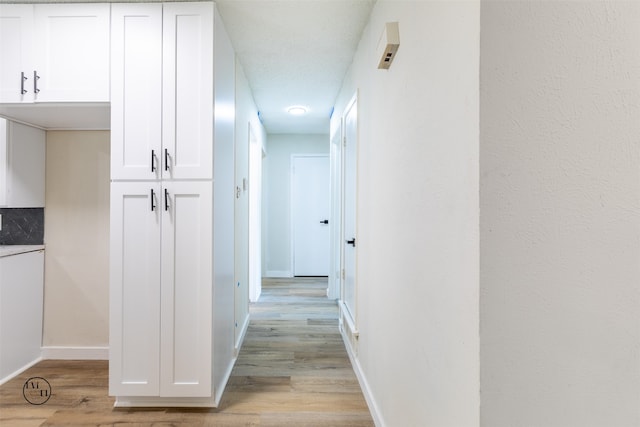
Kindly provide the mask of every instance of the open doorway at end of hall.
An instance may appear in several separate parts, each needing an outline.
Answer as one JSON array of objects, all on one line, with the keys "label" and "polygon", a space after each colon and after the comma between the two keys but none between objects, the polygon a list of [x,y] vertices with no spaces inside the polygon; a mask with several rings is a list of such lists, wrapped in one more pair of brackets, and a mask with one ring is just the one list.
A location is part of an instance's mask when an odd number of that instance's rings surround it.
[{"label": "open doorway at end of hall", "polygon": [[267,136],[266,155],[263,164],[263,275],[268,278],[289,278],[301,276],[329,276],[330,204],[329,138],[327,134],[278,134]]}]

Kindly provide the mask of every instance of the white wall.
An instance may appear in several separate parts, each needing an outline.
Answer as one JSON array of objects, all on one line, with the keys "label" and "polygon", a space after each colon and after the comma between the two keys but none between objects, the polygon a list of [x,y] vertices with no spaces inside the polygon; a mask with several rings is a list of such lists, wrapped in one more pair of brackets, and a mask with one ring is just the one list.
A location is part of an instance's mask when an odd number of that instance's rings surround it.
[{"label": "white wall", "polygon": [[[71,350],[89,347],[108,347],[109,312],[108,307],[109,279],[109,206],[110,140],[108,131],[48,131],[46,145],[45,271],[43,347],[63,347]],[[58,353],[48,355],[55,357]]]},{"label": "white wall", "polygon": [[481,26],[481,301],[482,425],[494,427],[507,426],[617,427],[640,426],[640,2],[504,2],[482,1]]},{"label": "white wall", "polygon": [[[239,343],[245,329],[248,325],[249,317],[249,193],[248,189],[249,167],[249,116],[254,107],[254,103],[246,77],[240,63],[236,60],[236,81],[235,88],[236,104],[235,127],[235,183],[236,189],[234,226],[235,242],[235,274],[234,285],[235,297],[235,317],[236,343]],[[243,99],[243,106],[239,102],[239,98]]]},{"label": "white wall", "polygon": [[214,62],[215,90],[214,151],[214,211],[213,215],[214,243],[213,259],[214,281],[214,303],[213,307],[214,325],[214,360],[213,379],[215,394],[215,401],[219,402],[236,357],[235,348],[235,274],[234,267],[235,243],[234,239],[235,169],[234,163],[235,143],[235,115],[236,111],[235,92],[235,54],[219,14],[216,9],[214,25],[215,58]]},{"label": "white wall", "polygon": [[[360,336],[355,360],[372,409],[380,426],[477,426],[479,422],[478,205],[479,59],[480,5],[478,1],[391,1],[379,0],[376,4],[337,102],[332,127],[336,126],[346,103],[359,87],[358,234],[358,293],[357,298]],[[378,70],[375,49],[385,22],[399,21],[400,48],[390,71]]]},{"label": "white wall", "polygon": [[[248,263],[245,267],[248,273],[249,287],[253,295],[253,300],[257,300],[260,293],[262,275],[261,242],[262,224],[261,220],[262,180],[262,158],[261,154],[264,150],[266,142],[266,134],[263,126],[258,116],[258,111],[247,79],[241,64],[236,59],[236,145],[242,144],[244,149],[242,153],[236,148],[236,159],[240,155],[245,156],[243,163],[247,168],[241,171],[236,170],[236,181],[242,187],[242,177],[248,178],[248,190],[242,194],[248,197],[249,214],[248,223],[249,228],[248,247],[245,247]],[[258,158],[251,161],[249,157],[252,149],[258,152]],[[254,141],[250,141],[249,127],[253,135]]]},{"label": "white wall", "polygon": [[[235,154],[236,162],[236,186],[241,188],[240,198],[236,200],[236,259],[235,263],[236,277],[236,310],[237,334],[241,332],[242,328],[249,319],[249,299],[250,287],[257,287],[257,295],[261,286],[261,273],[260,236],[261,232],[260,211],[260,206],[251,205],[255,212],[250,212],[250,192],[256,191],[258,194],[253,201],[261,201],[261,196],[260,182],[249,182],[250,174],[250,144],[249,126],[251,126],[257,147],[261,151],[266,138],[263,127],[259,120],[257,108],[248,82],[241,64],[236,59],[236,82],[235,87],[236,97],[235,132],[236,150]],[[248,186],[242,185],[245,179]],[[249,235],[257,232],[257,236]],[[262,161],[260,157],[259,168]]]},{"label": "white wall", "polygon": [[292,277],[291,229],[290,212],[291,214],[290,192],[291,155],[308,153],[329,154],[329,139],[328,134],[272,134],[267,136],[267,155],[264,162],[263,183],[263,274],[268,277]]}]

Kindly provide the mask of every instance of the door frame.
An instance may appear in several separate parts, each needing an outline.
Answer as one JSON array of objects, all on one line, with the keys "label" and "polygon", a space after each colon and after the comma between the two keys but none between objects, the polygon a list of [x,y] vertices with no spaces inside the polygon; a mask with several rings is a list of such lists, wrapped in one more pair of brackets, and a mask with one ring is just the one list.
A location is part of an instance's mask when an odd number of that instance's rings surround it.
[{"label": "door frame", "polygon": [[[340,242],[341,260],[340,297],[339,306],[341,313],[341,320],[345,320],[349,327],[350,331],[353,336],[358,336],[358,264],[357,260],[358,248],[357,244],[358,238],[358,182],[358,156],[360,139],[359,135],[358,90],[357,90],[345,107],[342,114],[342,120],[341,175],[341,237]],[[353,273],[354,293],[354,301],[353,314],[349,308],[345,300],[346,263],[345,260],[345,243],[347,238],[356,238],[356,245],[354,248],[354,269]],[[354,182],[353,195],[355,199],[353,203],[353,218],[354,236],[346,236],[346,199],[347,195],[346,186],[346,173],[347,167],[352,167],[354,175]],[[356,131],[353,164],[347,166],[346,155],[347,133],[347,118],[350,112],[355,107],[356,115]]]},{"label": "door frame", "polygon": [[337,300],[341,299],[342,291],[342,273],[343,263],[342,259],[343,255],[342,251],[343,221],[343,172],[342,168],[343,158],[343,119],[339,118],[339,123],[331,135],[330,140],[330,155],[331,207],[330,238],[330,256],[329,277],[327,291],[327,298]]},{"label": "door frame", "polygon": [[[295,254],[294,223],[295,225],[294,216],[294,194],[293,190],[294,182],[294,174],[295,158],[326,158],[330,161],[329,153],[292,153],[290,161],[289,197],[290,235],[290,273],[292,277],[295,277]],[[330,224],[333,221],[329,218]],[[329,185],[328,181],[327,185]],[[329,252],[328,256],[330,256]]]},{"label": "door frame", "polygon": [[263,169],[262,166],[263,160],[266,154],[264,148],[250,121],[248,127],[249,149],[249,302],[257,302],[261,293],[262,265],[262,174]]}]

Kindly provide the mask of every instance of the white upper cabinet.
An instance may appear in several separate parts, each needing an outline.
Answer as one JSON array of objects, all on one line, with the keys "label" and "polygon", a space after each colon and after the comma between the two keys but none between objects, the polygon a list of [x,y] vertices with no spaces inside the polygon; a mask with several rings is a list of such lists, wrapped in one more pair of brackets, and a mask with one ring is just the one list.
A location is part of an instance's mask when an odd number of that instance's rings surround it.
[{"label": "white upper cabinet", "polygon": [[130,4],[112,4],[111,41],[111,109],[112,154],[111,173],[112,180],[188,179],[213,179],[213,173],[213,21],[213,4],[208,2],[196,3]]},{"label": "white upper cabinet", "polygon": [[37,75],[35,83],[35,101],[40,102],[109,102],[109,24],[110,8],[109,4],[40,4],[35,6],[34,71]]},{"label": "white upper cabinet", "polygon": [[175,179],[213,179],[213,131],[214,83],[213,64],[214,42],[213,3],[205,3],[166,3],[163,9],[163,145],[166,152],[166,162],[163,174]]},{"label": "white upper cabinet", "polygon": [[162,103],[162,4],[113,4],[111,23],[111,47],[112,51],[111,68],[111,179],[127,180],[138,179],[144,180],[159,179],[161,175],[163,155],[161,143]]},{"label": "white upper cabinet", "polygon": [[36,4],[32,5],[0,5],[0,54],[2,61],[0,67],[0,103],[67,102],[109,102],[109,30],[110,4]]},{"label": "white upper cabinet", "polygon": [[7,147],[8,143],[7,132],[7,120],[0,118],[0,207],[5,207],[7,204]]},{"label": "white upper cabinet", "polygon": [[30,88],[31,80],[29,75],[33,73],[33,61],[32,57],[33,51],[33,4],[0,4],[0,55],[1,59],[0,64],[0,103],[13,103],[20,102],[29,97],[33,100],[33,94],[26,88]]},{"label": "white upper cabinet", "polygon": [[0,118],[0,207],[24,208],[39,207],[44,207],[45,203],[45,132],[40,129],[13,122]]}]

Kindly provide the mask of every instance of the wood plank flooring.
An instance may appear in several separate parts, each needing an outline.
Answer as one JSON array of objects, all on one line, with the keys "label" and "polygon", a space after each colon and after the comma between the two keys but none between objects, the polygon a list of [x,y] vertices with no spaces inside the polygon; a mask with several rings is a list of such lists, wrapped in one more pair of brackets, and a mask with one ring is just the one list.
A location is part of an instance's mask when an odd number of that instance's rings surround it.
[{"label": "wood plank flooring", "polygon": [[[158,408],[150,409],[127,409],[113,408],[113,398],[108,396],[108,363],[104,361],[42,361],[0,388],[0,426],[188,426],[361,427],[374,425],[338,331],[336,302],[326,299],[326,279],[306,278],[302,279],[264,279],[261,301],[251,306],[251,324],[219,409]],[[46,378],[52,386],[52,397],[42,405],[31,405],[23,398],[22,387],[27,379],[36,376]]]}]

